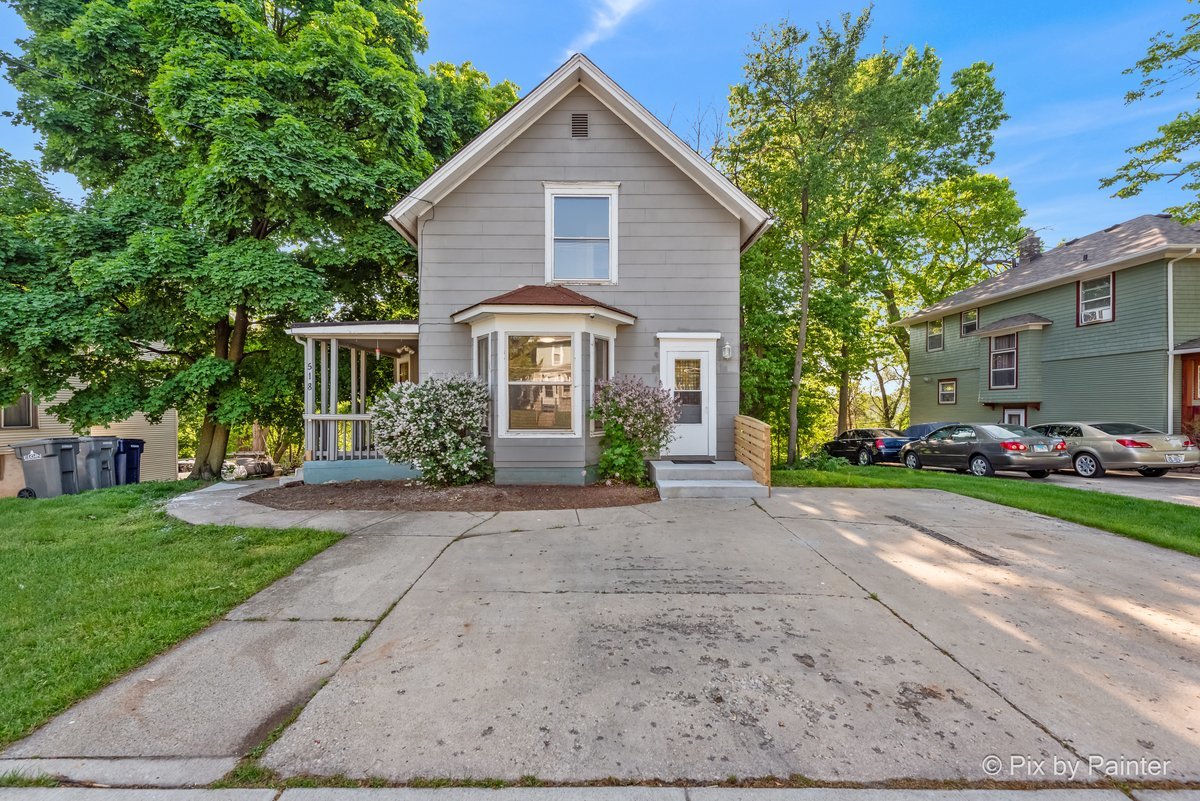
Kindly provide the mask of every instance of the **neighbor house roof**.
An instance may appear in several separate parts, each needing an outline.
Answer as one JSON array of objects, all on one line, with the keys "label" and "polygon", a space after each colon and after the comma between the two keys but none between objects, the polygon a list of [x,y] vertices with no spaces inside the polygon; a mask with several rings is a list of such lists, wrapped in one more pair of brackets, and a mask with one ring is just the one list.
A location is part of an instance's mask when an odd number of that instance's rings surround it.
[{"label": "neighbor house roof", "polygon": [[911,325],[1012,297],[1022,296],[1054,286],[1086,279],[1160,258],[1188,255],[1193,248],[1200,248],[1200,226],[1181,224],[1167,215],[1144,215],[1068,242],[934,304],[901,321],[900,325]]},{"label": "neighbor house roof", "polygon": [[463,322],[483,314],[501,312],[517,313],[526,310],[537,312],[556,311],[573,312],[606,312],[605,316],[630,325],[637,319],[636,315],[587,296],[561,285],[527,285],[491,298],[480,301],[450,315],[455,322]]},{"label": "neighbor house roof", "polygon": [[576,53],[546,79],[400,201],[384,218],[411,243],[417,245],[417,220],[577,87],[584,88],[739,220],[741,249],[745,250],[770,227],[773,218],[639,103],[584,55]]},{"label": "neighbor house roof", "polygon": [[971,335],[980,336],[992,336],[998,334],[1043,327],[1051,325],[1053,321],[1037,314],[1027,313],[1001,319],[975,330]]},{"label": "neighbor house roof", "polygon": [[1200,337],[1192,339],[1178,344],[1174,347],[1176,352],[1183,351],[1200,351]]}]

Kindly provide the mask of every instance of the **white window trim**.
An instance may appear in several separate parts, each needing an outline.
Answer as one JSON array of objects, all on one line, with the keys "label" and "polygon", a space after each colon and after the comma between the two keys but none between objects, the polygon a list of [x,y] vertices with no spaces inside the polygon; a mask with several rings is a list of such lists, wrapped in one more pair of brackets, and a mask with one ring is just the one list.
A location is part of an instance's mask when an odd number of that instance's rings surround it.
[{"label": "white window trim", "polygon": [[[1019,345],[1017,333],[1011,333],[993,336],[989,349],[989,390],[1014,389],[1018,387],[1019,379],[1019,365],[1017,361],[1019,352]],[[1012,368],[995,368],[995,355],[1011,352],[1014,356],[1014,363]],[[1012,385],[998,385],[995,381],[995,374],[997,370],[1004,371],[1011,370],[1014,376]],[[1009,348],[996,349],[995,338],[1011,336],[1014,338],[1013,346]]]},{"label": "white window trim", "polygon": [[[581,335],[580,331],[556,330],[549,328],[533,330],[504,329],[498,331],[498,350],[500,357],[498,367],[497,393],[498,419],[498,437],[506,439],[537,438],[578,438],[582,437],[581,418],[583,409],[579,378]],[[510,336],[570,336],[572,344],[571,382],[572,396],[572,430],[513,430],[509,428],[509,374],[508,357]]]},{"label": "white window trim", "polygon": [[[1078,286],[1078,297],[1077,320],[1080,327],[1113,321],[1115,311],[1114,304],[1114,291],[1115,279],[1112,273],[1098,276],[1093,278],[1080,280]],[[1085,311],[1084,307],[1085,301],[1083,296],[1084,284],[1096,282],[1108,280],[1107,305],[1098,309],[1088,310],[1092,312],[1103,310],[1107,314],[1096,320],[1084,321]],[[1094,300],[1086,302],[1094,303]]]},{"label": "white window trim", "polygon": [[[957,379],[939,379],[937,382],[937,395],[938,405],[956,405],[957,401]],[[942,398],[942,384],[951,384],[953,388],[951,391],[952,399],[944,401]]]},{"label": "white window trim", "polygon": [[[589,412],[591,408],[591,400],[594,396],[597,380],[595,369],[596,344],[597,340],[604,340],[608,346],[608,358],[607,362],[608,374],[603,378],[610,381],[615,375],[614,355],[615,343],[615,338],[596,334],[591,334],[590,371]],[[603,430],[596,430],[593,425],[596,421],[589,418],[588,423],[590,437],[599,437],[603,435]]]},{"label": "white window trim", "polygon": [[[543,182],[545,193],[545,280],[546,284],[576,284],[605,285],[616,284],[618,280],[618,199],[620,182]],[[557,196],[607,197],[609,201],[609,274],[608,279],[555,279],[554,274],[554,222],[553,218],[554,198]]]},{"label": "white window trim", "polygon": [[[926,322],[926,352],[940,352],[944,349],[945,331],[944,318],[937,320],[931,320]],[[929,342],[931,337],[931,329],[934,324],[939,325],[941,342],[938,347],[934,348],[930,346]]]}]

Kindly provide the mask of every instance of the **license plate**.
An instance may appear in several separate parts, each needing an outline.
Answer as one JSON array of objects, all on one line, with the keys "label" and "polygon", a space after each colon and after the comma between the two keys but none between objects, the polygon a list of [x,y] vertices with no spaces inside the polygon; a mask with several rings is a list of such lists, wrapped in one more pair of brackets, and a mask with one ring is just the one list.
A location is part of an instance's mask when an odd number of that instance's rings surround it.
[{"label": "license plate", "polygon": [[1049,446],[1042,444],[1035,444],[1033,450],[1036,452],[1048,452]]},{"label": "license plate", "polygon": [[1180,453],[1170,453],[1166,455],[1166,462],[1169,464],[1181,464],[1184,460],[1184,454]]}]

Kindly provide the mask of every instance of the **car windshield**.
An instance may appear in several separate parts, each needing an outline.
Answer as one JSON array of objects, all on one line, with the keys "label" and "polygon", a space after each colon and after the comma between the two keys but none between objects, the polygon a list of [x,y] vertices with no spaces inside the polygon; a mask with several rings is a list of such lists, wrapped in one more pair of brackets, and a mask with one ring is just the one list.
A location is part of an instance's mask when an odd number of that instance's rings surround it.
[{"label": "car windshield", "polygon": [[986,425],[980,427],[991,436],[998,439],[1010,439],[1016,437],[1040,437],[1045,436],[1039,432],[1027,427],[1015,425]]},{"label": "car windshield", "polygon": [[1129,423],[1098,423],[1091,426],[1105,434],[1114,435],[1159,434],[1163,433],[1161,432],[1141,425]]}]

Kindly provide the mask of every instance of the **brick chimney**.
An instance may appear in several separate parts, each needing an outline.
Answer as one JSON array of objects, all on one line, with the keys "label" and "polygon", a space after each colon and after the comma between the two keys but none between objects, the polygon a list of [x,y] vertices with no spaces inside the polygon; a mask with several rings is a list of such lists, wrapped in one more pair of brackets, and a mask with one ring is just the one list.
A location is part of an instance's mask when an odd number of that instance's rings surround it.
[{"label": "brick chimney", "polygon": [[1018,256],[1018,266],[1026,266],[1033,261],[1042,255],[1043,249],[1043,242],[1035,233],[1032,229],[1026,229],[1025,236],[1017,242]]}]

